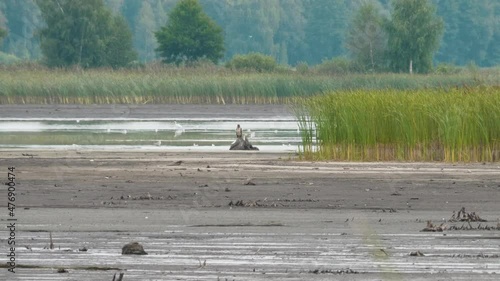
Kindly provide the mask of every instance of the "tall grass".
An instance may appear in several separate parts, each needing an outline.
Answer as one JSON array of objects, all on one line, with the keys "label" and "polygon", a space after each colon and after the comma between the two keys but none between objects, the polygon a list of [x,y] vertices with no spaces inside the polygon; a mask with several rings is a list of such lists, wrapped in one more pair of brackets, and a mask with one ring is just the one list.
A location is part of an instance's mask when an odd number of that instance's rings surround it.
[{"label": "tall grass", "polygon": [[499,83],[484,76],[471,74],[431,75],[382,74],[337,76],[301,74],[296,72],[263,73],[235,72],[222,67],[194,68],[179,68],[157,67],[137,69],[114,70],[110,69],[80,70],[47,69],[36,65],[28,67],[8,67],[0,68],[0,104],[107,104],[116,103],[131,104],[166,103],[252,104],[287,103],[295,97],[304,97],[327,91],[353,89],[417,89],[485,84]]},{"label": "tall grass", "polygon": [[389,161],[393,160],[416,161],[442,161],[457,162],[500,161],[500,87],[483,87],[470,87],[443,89],[397,90],[364,90],[335,92],[302,100],[302,109],[299,113],[299,121],[303,134],[303,155],[308,159],[329,159],[353,161]]}]

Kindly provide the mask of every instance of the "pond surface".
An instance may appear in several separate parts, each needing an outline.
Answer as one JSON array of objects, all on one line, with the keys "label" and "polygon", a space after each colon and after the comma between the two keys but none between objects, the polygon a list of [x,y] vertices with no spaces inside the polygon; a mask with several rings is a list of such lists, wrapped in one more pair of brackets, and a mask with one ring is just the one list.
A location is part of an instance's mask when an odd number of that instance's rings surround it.
[{"label": "pond surface", "polygon": [[282,152],[296,152],[301,141],[301,137],[297,121],[292,117],[281,117],[277,118],[264,118],[260,119],[246,118],[229,119],[225,118],[0,118],[0,148],[38,148],[42,147],[56,149],[145,149],[203,151],[226,151],[235,139],[235,129],[237,124],[241,125],[252,144],[263,151]]}]

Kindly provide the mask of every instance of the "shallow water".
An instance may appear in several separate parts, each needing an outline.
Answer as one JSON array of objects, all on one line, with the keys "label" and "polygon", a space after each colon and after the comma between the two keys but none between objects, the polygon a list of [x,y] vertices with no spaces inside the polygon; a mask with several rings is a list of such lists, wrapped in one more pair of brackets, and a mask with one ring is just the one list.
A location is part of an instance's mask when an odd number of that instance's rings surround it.
[{"label": "shallow water", "polygon": [[226,151],[234,140],[236,124],[241,125],[252,144],[264,151],[281,152],[296,152],[301,141],[301,137],[298,125],[294,118],[284,117],[282,118],[244,119],[210,118],[160,118],[156,119],[140,118],[9,118],[0,118],[0,147],[19,148],[80,149],[128,149],[204,151]]},{"label": "shallow water", "polygon": [[[315,220],[330,219],[334,221],[342,221],[346,214],[334,213],[329,210],[317,210],[308,212],[293,210],[288,211],[248,209],[223,212],[219,210],[184,210],[193,222],[177,224],[184,219],[174,216],[179,211],[171,210],[142,211],[132,210],[88,210],[87,216],[94,217],[99,213],[103,221],[75,225],[73,230],[69,225],[52,223],[44,225],[32,224],[27,210],[22,218],[25,231],[18,236],[18,263],[39,268],[18,268],[17,280],[109,280],[117,270],[101,271],[84,269],[91,267],[107,267],[125,270],[125,280],[497,280],[500,265],[496,256],[498,249],[496,239],[483,239],[495,234],[450,233],[447,237],[441,233],[399,232],[398,224],[374,225],[365,222],[378,218],[381,214],[361,212],[351,213],[361,220],[350,224],[319,223]],[[121,256],[121,247],[132,240],[141,242],[149,254],[145,256]],[[134,220],[143,231],[134,231],[128,220],[119,220],[111,226],[107,223],[117,214],[122,214],[127,218],[137,218],[146,213],[149,218],[148,222]],[[224,217],[226,222],[233,220],[239,225],[196,224],[206,220],[201,214],[207,217],[217,214]],[[49,218],[57,210],[39,209],[34,211]],[[48,250],[49,236],[48,230],[58,230],[52,233],[55,249]],[[413,257],[408,254],[416,249],[425,253],[425,257]],[[68,274],[56,274],[57,267],[69,269]],[[329,270],[334,272],[314,273],[315,270]],[[60,215],[63,222],[72,215]],[[343,270],[353,270],[348,274],[336,273]],[[84,252],[77,251],[84,246],[89,250]],[[470,253],[471,257],[461,257],[462,253]],[[481,252],[485,257],[473,257]],[[424,216],[432,214],[423,212],[418,215]],[[84,219],[76,216],[74,220],[79,221]],[[0,270],[0,277],[7,272]],[[268,220],[262,217],[264,211]],[[74,209],[66,209],[70,214]]]}]

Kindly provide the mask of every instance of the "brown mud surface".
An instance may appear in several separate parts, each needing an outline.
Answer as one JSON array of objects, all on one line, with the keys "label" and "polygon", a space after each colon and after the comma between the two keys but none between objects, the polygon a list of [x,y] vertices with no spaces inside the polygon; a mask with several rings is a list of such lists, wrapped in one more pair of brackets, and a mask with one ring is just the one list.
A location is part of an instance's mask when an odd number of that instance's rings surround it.
[{"label": "brown mud surface", "polygon": [[[496,229],[500,218],[500,163],[456,164],[430,163],[352,163],[295,161],[295,155],[257,152],[200,153],[196,152],[153,151],[32,150],[0,149],[0,173],[7,182],[7,167],[15,166],[16,188],[16,273],[9,273],[6,268],[8,211],[6,188],[0,193],[0,213],[0,280],[112,280],[114,273],[125,272],[123,280],[445,280],[500,280],[500,230]],[[16,111],[29,110],[34,118],[46,118],[54,106],[19,106]],[[122,247],[131,242],[139,242],[148,254],[139,256],[121,255]],[[469,222],[451,218],[463,207],[486,221]],[[422,232],[428,221],[443,228],[443,232]],[[136,110],[163,117],[154,106]],[[6,113],[2,107],[0,117],[28,117],[18,113]],[[79,117],[80,111],[66,108],[71,112],[61,118]],[[105,117],[109,107],[95,111],[95,117]],[[287,110],[267,107],[273,117]],[[49,249],[51,235],[54,248]]]},{"label": "brown mud surface", "polygon": [[[497,280],[500,273],[500,230],[447,230],[435,233],[421,232],[428,220],[441,224],[462,226],[464,222],[449,222],[453,212],[465,207],[478,214],[488,222],[470,222],[474,226],[496,226],[500,217],[499,193],[500,181],[498,164],[380,163],[315,163],[290,160],[291,155],[241,152],[214,153],[82,151],[35,151],[1,150],[0,167],[14,166],[17,184],[16,214],[17,220],[17,273],[12,274],[2,267],[0,275],[12,280],[111,280],[117,268],[126,272],[123,280],[418,280]],[[141,243],[148,254],[144,256],[121,256],[121,246],[134,241]],[[4,200],[1,216],[2,224],[7,224],[7,211]],[[2,244],[5,252],[7,232],[2,230]],[[55,249],[48,249],[50,232]],[[409,256],[418,250],[425,256]],[[65,268],[69,273],[57,273],[59,268]]]}]

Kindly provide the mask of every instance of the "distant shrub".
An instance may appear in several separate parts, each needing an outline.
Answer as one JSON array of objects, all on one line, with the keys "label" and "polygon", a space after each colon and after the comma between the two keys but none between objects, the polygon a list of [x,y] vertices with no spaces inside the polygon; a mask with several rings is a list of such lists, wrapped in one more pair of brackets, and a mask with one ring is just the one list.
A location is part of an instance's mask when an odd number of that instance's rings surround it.
[{"label": "distant shrub", "polygon": [[353,72],[357,72],[356,69],[355,64],[348,59],[343,57],[337,57],[327,60],[323,60],[323,62],[315,67],[315,71],[321,74],[338,74],[336,75],[347,74]]},{"label": "distant shrub", "polygon": [[0,52],[0,64],[4,64],[5,65],[17,63],[21,61],[19,58],[13,55]]},{"label": "distant shrub", "polygon": [[301,74],[305,74],[309,72],[309,67],[307,63],[302,61],[298,63],[296,67],[297,72]]},{"label": "distant shrub", "polygon": [[127,68],[136,69],[141,69],[145,67],[145,64],[144,63],[137,60],[136,60],[129,62],[126,66]]},{"label": "distant shrub", "polygon": [[460,67],[452,64],[443,63],[439,63],[435,69],[435,73],[440,74],[456,74],[461,72],[462,70]]},{"label": "distant shrub", "polygon": [[230,61],[226,63],[226,67],[239,70],[254,70],[260,72],[271,72],[277,69],[277,63],[275,59],[271,56],[266,55],[259,53],[250,53],[245,55],[235,55]]}]

